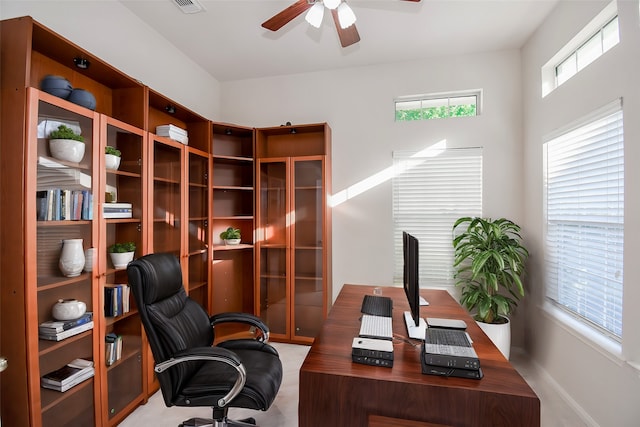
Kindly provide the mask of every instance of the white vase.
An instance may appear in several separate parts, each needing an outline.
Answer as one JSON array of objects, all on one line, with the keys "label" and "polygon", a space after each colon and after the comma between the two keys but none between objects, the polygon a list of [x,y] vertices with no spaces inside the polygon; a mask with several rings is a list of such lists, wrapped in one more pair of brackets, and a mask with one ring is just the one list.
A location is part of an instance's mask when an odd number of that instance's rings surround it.
[{"label": "white vase", "polygon": [[507,322],[502,324],[492,324],[475,321],[479,326],[491,340],[506,358],[508,360],[510,355],[511,335],[510,320],[506,318]]},{"label": "white vase", "polygon": [[63,274],[68,277],[74,277],[79,276],[83,269],[85,264],[85,258],[83,248],[83,239],[67,239],[63,241],[63,245],[59,261],[59,267]]},{"label": "white vase", "polygon": [[96,249],[94,248],[89,248],[84,251],[85,259],[84,269],[86,272],[90,272],[93,270],[93,266],[95,261],[95,255]]}]

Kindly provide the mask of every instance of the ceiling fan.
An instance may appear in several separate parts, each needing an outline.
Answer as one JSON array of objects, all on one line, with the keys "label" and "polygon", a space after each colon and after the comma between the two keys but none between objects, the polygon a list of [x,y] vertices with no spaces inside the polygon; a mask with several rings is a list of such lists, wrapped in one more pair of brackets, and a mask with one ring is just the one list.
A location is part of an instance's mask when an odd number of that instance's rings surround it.
[{"label": "ceiling fan", "polygon": [[[317,28],[320,26],[325,8],[330,10],[342,47],[347,47],[360,41],[360,37],[355,25],[355,16],[344,0],[297,0],[297,1],[261,24],[263,27],[275,32],[304,12],[309,10],[305,18],[309,23]],[[400,0],[405,1],[419,2],[421,0]]]}]

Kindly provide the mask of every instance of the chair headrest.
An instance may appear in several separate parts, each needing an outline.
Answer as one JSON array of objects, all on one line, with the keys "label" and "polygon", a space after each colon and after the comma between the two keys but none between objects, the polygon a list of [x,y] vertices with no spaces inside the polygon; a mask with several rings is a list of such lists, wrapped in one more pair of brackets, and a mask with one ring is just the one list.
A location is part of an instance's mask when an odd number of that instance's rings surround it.
[{"label": "chair headrest", "polygon": [[144,299],[145,304],[151,304],[165,299],[175,294],[183,289],[181,266],[176,256],[169,253],[157,253],[147,255],[137,259],[130,263],[128,267],[137,267],[140,269]]}]

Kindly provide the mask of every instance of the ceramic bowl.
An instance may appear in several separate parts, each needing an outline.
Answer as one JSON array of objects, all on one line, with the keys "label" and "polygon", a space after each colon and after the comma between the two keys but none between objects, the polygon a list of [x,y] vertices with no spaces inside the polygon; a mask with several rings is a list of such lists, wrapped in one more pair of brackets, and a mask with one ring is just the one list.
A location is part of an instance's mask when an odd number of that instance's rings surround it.
[{"label": "ceramic bowl", "polygon": [[86,310],[86,305],[84,302],[73,299],[59,299],[57,303],[53,305],[52,312],[52,316],[57,320],[69,320],[76,319],[80,317],[85,314]]},{"label": "ceramic bowl", "polygon": [[66,79],[60,76],[51,75],[47,75],[42,79],[41,84],[41,89],[45,92],[64,99],[67,99],[73,90],[71,83]]},{"label": "ceramic bowl", "polygon": [[96,99],[92,93],[83,89],[75,88],[70,94],[68,98],[69,101],[87,108],[95,111],[96,105]]},{"label": "ceramic bowl", "polygon": [[85,148],[85,144],[79,141],[63,139],[51,139],[49,142],[49,146],[52,156],[57,159],[77,163],[83,159]]}]

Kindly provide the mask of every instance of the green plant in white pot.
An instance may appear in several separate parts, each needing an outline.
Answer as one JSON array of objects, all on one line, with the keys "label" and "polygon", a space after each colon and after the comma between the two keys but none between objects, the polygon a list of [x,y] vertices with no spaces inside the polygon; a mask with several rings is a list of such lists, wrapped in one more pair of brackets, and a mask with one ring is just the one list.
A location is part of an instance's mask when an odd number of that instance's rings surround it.
[{"label": "green plant in white pot", "polygon": [[115,269],[124,269],[127,267],[128,263],[132,261],[134,257],[136,246],[134,242],[124,242],[122,243],[116,243],[108,247],[108,252],[110,256]]},{"label": "green plant in white pot", "polygon": [[119,168],[121,157],[121,151],[112,146],[105,146],[105,168],[109,170],[116,170]]},{"label": "green plant in white pot", "polygon": [[228,227],[227,229],[220,233],[220,238],[228,245],[236,245],[240,243],[241,239],[241,234],[239,229],[232,227]]},{"label": "green plant in white pot", "polygon": [[60,125],[58,128],[50,132],[49,137],[49,146],[52,156],[57,159],[77,163],[83,160],[85,149],[84,137],[65,125]]},{"label": "green plant in white pot", "polygon": [[[474,314],[475,319],[484,331],[498,329],[496,339],[488,333],[508,360],[510,351],[510,326],[508,317],[516,306],[520,298],[524,296],[524,288],[522,280],[525,268],[525,262],[529,254],[523,245],[519,226],[510,220],[503,218],[495,220],[477,217],[464,217],[457,220],[453,226],[454,262],[456,285],[462,287],[461,304]],[[500,345],[495,341],[500,338],[509,342]],[[495,329],[492,325],[506,325]]]}]

